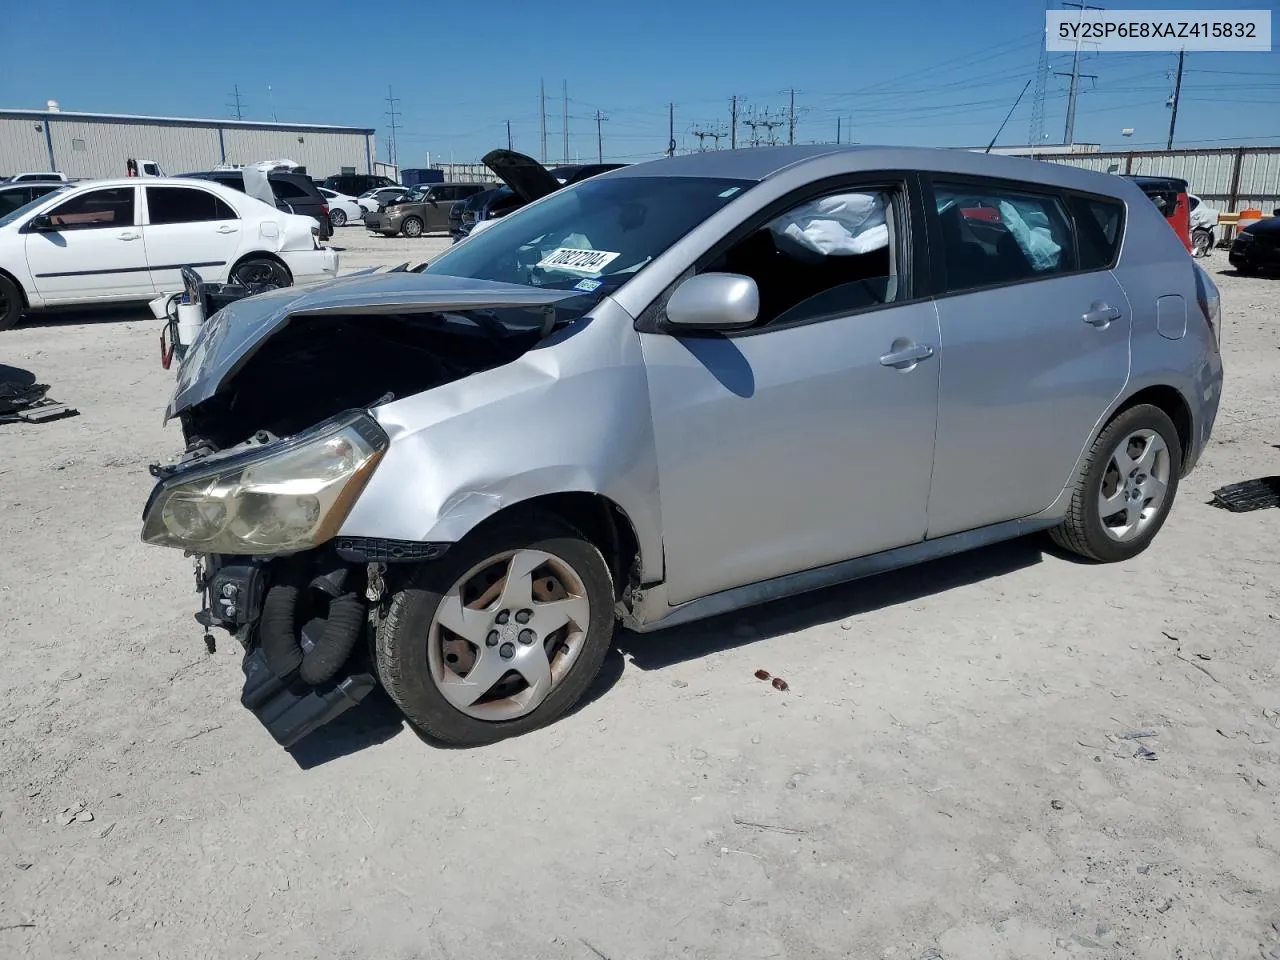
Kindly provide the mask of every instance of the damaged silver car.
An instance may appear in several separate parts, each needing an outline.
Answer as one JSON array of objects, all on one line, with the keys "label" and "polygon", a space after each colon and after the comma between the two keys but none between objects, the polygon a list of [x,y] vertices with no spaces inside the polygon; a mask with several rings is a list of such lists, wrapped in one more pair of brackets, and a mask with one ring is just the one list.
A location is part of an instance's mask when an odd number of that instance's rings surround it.
[{"label": "damaged silver car", "polygon": [[183,361],[167,416],[180,418],[187,448],[179,463],[152,469],[159,480],[144,510],[143,540],[194,554],[205,624],[232,631],[245,647],[243,700],[282,745],[293,744],[381,685],[417,728],[444,743],[473,746],[528,731],[561,716],[585,694],[603,664],[617,621],[644,632],[1045,529],[1065,548],[1097,561],[1123,561],[1149,546],[1209,438],[1221,392],[1218,293],[1140,191],[1122,179],[1063,166],[959,151],[799,146],[699,154],[625,167],[549,194],[423,266],[261,294],[226,305],[206,323]]}]

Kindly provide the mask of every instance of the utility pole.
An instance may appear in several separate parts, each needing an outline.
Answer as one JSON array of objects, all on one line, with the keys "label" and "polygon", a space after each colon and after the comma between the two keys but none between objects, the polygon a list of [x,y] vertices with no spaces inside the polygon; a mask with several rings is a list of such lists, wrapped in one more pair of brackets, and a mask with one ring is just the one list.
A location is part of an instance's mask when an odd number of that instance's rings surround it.
[{"label": "utility pole", "polygon": [[243,104],[241,96],[239,92],[237,83],[234,88],[233,99],[233,103],[227,104],[228,108],[234,111],[236,120],[243,120],[243,110],[247,105]]},{"label": "utility pole", "polygon": [[1167,144],[1167,150],[1172,150],[1179,102],[1185,50],[1180,48],[1178,59],[1178,64],[1174,91],[1171,104],[1172,108]]},{"label": "utility pole", "polygon": [[674,137],[674,103],[669,103],[669,141],[666,155],[669,157],[674,156],[676,145]]},{"label": "utility pole", "polygon": [[601,123],[609,118],[603,115],[598,109],[595,117],[597,128],[598,152],[598,163],[603,163],[602,135]]},{"label": "utility pole", "polygon": [[547,159],[547,141],[545,81],[540,78],[540,123],[541,145],[541,161],[545,166]]},{"label": "utility pole", "polygon": [[389,84],[387,99],[389,109],[387,113],[390,128],[388,161],[398,169],[398,160],[396,135],[397,123],[397,111],[395,105],[400,99],[393,96],[392,88]]},{"label": "utility pole", "polygon": [[736,138],[738,115],[738,99],[736,95],[731,98],[731,128],[730,133],[731,145],[731,149],[737,149],[737,136]]},{"label": "utility pole", "polygon": [[568,111],[567,80],[562,82],[562,90],[563,102],[562,113],[563,135],[563,162],[567,165],[569,162],[569,122]]},{"label": "utility pole", "polygon": [[[1081,76],[1079,72],[1080,44],[1080,37],[1078,32],[1073,57],[1067,111],[1066,123],[1063,143],[1068,145],[1073,142],[1075,117],[1079,80]],[[1062,7],[1074,7],[1080,10],[1080,23],[1083,23],[1084,10],[1101,10],[1105,8],[1088,4],[1081,2],[1064,2]],[[1084,75],[1096,80],[1096,75]]]},{"label": "utility pole", "polygon": [[841,117],[837,117],[837,138],[836,143],[838,146],[841,142]]},{"label": "utility pole", "polygon": [[506,123],[508,151],[513,149],[513,145],[510,119]]},{"label": "utility pole", "polygon": [[792,87],[789,92],[789,113],[788,120],[789,122],[788,145],[794,145],[795,121],[795,91]]}]

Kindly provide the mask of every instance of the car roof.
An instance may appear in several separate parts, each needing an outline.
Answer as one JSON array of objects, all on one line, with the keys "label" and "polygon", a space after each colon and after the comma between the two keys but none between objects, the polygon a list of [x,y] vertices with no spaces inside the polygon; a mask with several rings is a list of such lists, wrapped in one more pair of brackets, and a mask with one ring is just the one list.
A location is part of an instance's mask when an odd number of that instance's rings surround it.
[{"label": "car roof", "polygon": [[30,181],[6,182],[0,182],[0,190],[6,190],[29,189],[36,187],[65,188],[71,185],[68,181],[54,180],[28,180]]},{"label": "car roof", "polygon": [[788,172],[799,173],[804,167],[814,167],[815,176],[833,175],[843,168],[849,172],[885,170],[916,170],[1017,180],[1101,194],[1132,197],[1133,182],[1114,175],[1048,161],[945,148],[882,146],[842,146],[820,145],[761,147],[691,153],[634,164],[600,174],[595,179],[659,176],[716,178],[760,181]]}]

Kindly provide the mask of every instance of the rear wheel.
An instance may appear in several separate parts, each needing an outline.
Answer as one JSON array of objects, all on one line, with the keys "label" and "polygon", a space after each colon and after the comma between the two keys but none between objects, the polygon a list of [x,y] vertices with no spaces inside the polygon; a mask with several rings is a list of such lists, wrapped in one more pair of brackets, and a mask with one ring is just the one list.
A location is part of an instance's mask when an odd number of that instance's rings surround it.
[{"label": "rear wheel", "polygon": [[347,217],[345,211],[339,208],[334,208],[330,210],[329,216],[332,226],[336,228],[344,226],[347,222]]},{"label": "rear wheel", "polygon": [[16,283],[4,276],[0,275],[0,330],[10,329],[16,326],[22,314],[24,304],[21,292]]},{"label": "rear wheel", "polygon": [[420,218],[411,216],[405,219],[402,225],[402,231],[404,236],[414,238],[421,236],[425,226]]},{"label": "rear wheel", "polygon": [[378,671],[385,689],[411,722],[434,739],[457,746],[476,746],[527,732],[559,718],[583,696],[599,672],[612,640],[614,625],[612,576],[601,552],[574,529],[558,521],[547,519],[503,522],[463,540],[438,561],[420,566],[406,587],[393,595],[388,613],[376,636]]},{"label": "rear wheel", "polygon": [[1212,250],[1212,233],[1206,229],[1201,228],[1194,230],[1191,237],[1192,243],[1192,253],[1194,257],[1201,258],[1208,256]]},{"label": "rear wheel", "polygon": [[1140,404],[1117,415],[1098,436],[1077,479],[1069,510],[1063,524],[1050,532],[1053,539],[1061,547],[1086,558],[1103,562],[1127,560],[1145,550],[1166,520],[1177,491],[1183,449],[1171,419],[1160,408]]},{"label": "rear wheel", "polygon": [[262,256],[250,256],[236,265],[231,272],[230,278],[232,282],[246,285],[269,284],[279,287],[286,287],[292,285],[292,278],[287,268],[277,260]]}]

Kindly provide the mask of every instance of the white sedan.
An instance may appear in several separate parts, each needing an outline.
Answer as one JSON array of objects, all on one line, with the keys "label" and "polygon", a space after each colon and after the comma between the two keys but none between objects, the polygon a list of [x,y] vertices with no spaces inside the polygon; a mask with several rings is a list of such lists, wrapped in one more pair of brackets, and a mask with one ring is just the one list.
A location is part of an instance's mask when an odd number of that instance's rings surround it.
[{"label": "white sedan", "polygon": [[362,194],[358,199],[359,204],[369,213],[377,213],[389,200],[403,196],[409,192],[411,188],[400,186],[386,186],[369,190]]},{"label": "white sedan", "polygon": [[319,191],[328,204],[330,221],[335,228],[341,227],[351,222],[363,220],[366,210],[356,198],[321,187]]},{"label": "white sedan", "polygon": [[144,301],[183,289],[181,267],[192,266],[206,282],[268,282],[283,286],[334,279],[338,271],[338,252],[318,244],[318,228],[313,218],[283,212],[244,193],[211,182],[188,179],[128,178],[88,182],[41,197],[0,218],[0,330],[13,327],[26,310],[68,305]]}]

